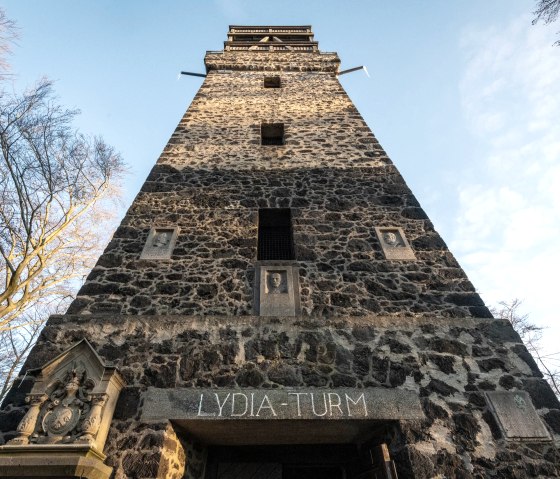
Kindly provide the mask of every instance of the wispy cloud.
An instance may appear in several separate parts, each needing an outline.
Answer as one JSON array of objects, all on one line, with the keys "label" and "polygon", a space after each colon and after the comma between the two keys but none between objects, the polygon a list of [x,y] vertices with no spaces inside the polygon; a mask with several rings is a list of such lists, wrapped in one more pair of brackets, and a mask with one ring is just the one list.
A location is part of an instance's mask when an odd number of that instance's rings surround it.
[{"label": "wispy cloud", "polygon": [[[530,17],[524,16],[501,28],[480,29],[474,26],[463,32],[461,46],[465,60],[464,74],[460,85],[462,108],[475,145],[474,151],[483,152],[472,160],[459,185],[460,208],[451,244],[482,294],[490,304],[518,297],[524,300],[525,310],[530,313],[533,321],[554,326],[560,322],[556,301],[558,286],[556,271],[560,263],[560,49],[551,46],[555,39],[555,28],[532,27]],[[556,337],[560,337],[560,326],[556,326]],[[550,347],[558,349],[551,340]]]}]

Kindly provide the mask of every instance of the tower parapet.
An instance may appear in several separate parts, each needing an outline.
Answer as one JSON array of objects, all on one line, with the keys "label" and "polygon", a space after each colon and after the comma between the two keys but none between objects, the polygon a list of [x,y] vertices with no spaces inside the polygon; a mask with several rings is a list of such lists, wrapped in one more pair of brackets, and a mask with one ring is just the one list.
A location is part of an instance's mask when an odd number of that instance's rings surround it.
[{"label": "tower parapet", "polygon": [[313,34],[310,26],[286,27],[276,27],[272,26],[260,27],[229,26],[228,40],[224,42],[224,51],[210,51],[206,53],[205,62],[207,71],[215,70],[292,71],[311,71],[337,73],[340,65],[340,59],[336,53],[320,52],[318,46],[318,42],[313,41]]},{"label": "tower parapet", "polygon": [[285,52],[318,52],[318,43],[313,40],[314,36],[310,25],[304,26],[239,26],[233,25],[229,27],[228,40],[224,42],[224,51]]}]

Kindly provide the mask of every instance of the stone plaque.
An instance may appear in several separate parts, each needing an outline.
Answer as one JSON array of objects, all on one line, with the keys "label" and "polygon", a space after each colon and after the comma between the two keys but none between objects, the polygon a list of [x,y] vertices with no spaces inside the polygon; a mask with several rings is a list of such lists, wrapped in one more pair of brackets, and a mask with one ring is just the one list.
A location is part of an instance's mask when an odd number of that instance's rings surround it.
[{"label": "stone plaque", "polygon": [[258,288],[255,295],[259,316],[296,316],[299,311],[299,291],[298,268],[292,265],[257,265],[257,279],[256,284]]},{"label": "stone plaque", "polygon": [[523,391],[516,391],[514,392],[487,392],[486,396],[492,412],[498,423],[505,438],[511,440],[551,440],[549,433],[542,422],[533,405],[529,395]]},{"label": "stone plaque", "polygon": [[208,421],[225,420],[356,420],[372,419],[387,420],[421,419],[424,417],[418,395],[412,391],[380,388],[355,389],[349,388],[323,389],[289,389],[275,390],[253,389],[189,389],[183,388],[169,389],[147,388],[141,420],[204,420]]},{"label": "stone plaque", "polygon": [[412,249],[405,236],[403,229],[399,227],[376,227],[375,229],[377,237],[381,245],[385,258],[391,260],[417,260]]},{"label": "stone plaque", "polygon": [[160,259],[170,259],[173,251],[178,233],[178,227],[153,227],[150,231],[145,245],[141,255],[140,259],[147,259],[151,260]]}]

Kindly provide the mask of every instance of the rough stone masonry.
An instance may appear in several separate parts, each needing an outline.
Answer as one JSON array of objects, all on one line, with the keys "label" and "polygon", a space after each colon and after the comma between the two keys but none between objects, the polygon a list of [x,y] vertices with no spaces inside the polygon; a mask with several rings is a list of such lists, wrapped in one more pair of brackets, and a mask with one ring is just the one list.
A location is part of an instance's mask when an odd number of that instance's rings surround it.
[{"label": "rough stone masonry", "polygon": [[[313,33],[308,27],[232,27],[223,51],[206,53],[207,76],[120,225],[66,315],[51,317],[0,412],[1,442],[9,442],[29,407],[24,400],[35,381],[31,373],[85,337],[105,363],[117,366],[126,384],[119,397],[103,453],[114,478],[209,478],[209,450],[217,439],[196,421],[181,423],[179,411],[154,419],[145,416],[155,408],[152,398],[183,389],[202,394],[223,391],[306,391],[300,394],[338,394],[347,391],[387,391],[386,398],[411,395],[420,407],[417,417],[386,418],[374,439],[387,444],[399,478],[487,478],[560,477],[560,405],[524,345],[508,323],[493,318],[465,274],[341,86],[337,77],[340,61],[336,54],[319,52],[314,43],[289,38]],[[295,257],[288,265],[297,265],[299,308],[295,317],[260,317],[255,303],[259,209],[290,209]],[[520,408],[534,408],[544,436],[536,438],[509,437],[487,392],[511,392]],[[377,228],[393,228],[412,251],[414,260],[388,259]],[[262,124],[283,124],[282,145],[261,145]],[[170,259],[140,259],[149,238],[154,249],[170,247]],[[264,88],[264,78],[279,75],[280,88]],[[156,244],[158,227],[175,235]],[[234,435],[243,444],[241,431]]]}]

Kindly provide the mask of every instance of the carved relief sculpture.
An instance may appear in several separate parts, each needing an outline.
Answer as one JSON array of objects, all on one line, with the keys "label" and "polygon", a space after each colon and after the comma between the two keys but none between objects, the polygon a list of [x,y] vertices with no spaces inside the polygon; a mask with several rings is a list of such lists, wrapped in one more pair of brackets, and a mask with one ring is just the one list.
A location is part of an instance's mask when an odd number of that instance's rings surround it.
[{"label": "carved relief sculpture", "polygon": [[11,444],[29,444],[29,436],[34,433],[38,418],[41,411],[41,407],[48,398],[47,394],[31,394],[26,397],[26,402],[30,404],[30,408],[29,409],[17,427],[18,436],[10,441],[8,442]]},{"label": "carved relief sculpture", "polygon": [[141,259],[170,259],[174,248],[178,233],[178,227],[153,227],[150,231],[145,245],[141,255]]},{"label": "carved relief sculpture", "polygon": [[257,267],[257,278],[255,295],[256,299],[255,303],[258,308],[258,314],[261,316],[296,316],[299,311],[299,287],[298,270],[296,266],[292,265],[272,264],[268,265],[260,263]]},{"label": "carved relief sculpture", "polygon": [[383,240],[387,246],[391,248],[395,248],[404,247],[404,244],[400,238],[398,234],[398,231],[392,231],[388,230],[390,231],[385,231],[383,234]]},{"label": "carved relief sculpture", "polygon": [[494,416],[504,438],[511,441],[542,441],[551,439],[549,432],[543,423],[533,404],[529,395],[526,391],[494,391],[485,393],[489,408]]},{"label": "carved relief sculpture", "polygon": [[267,274],[267,294],[283,294],[287,293],[286,280],[286,271],[268,271]]},{"label": "carved relief sculpture", "polygon": [[375,229],[377,237],[380,243],[385,258],[389,260],[416,260],[414,253],[405,236],[403,229],[399,227],[376,227]]},{"label": "carved relief sculpture", "polygon": [[95,383],[87,374],[86,365],[74,363],[66,372],[62,381],[57,380],[54,386],[55,388],[50,395],[29,395],[28,400],[32,405],[18,429],[19,435],[8,443],[19,444],[35,443],[42,444],[68,443],[77,441],[81,443],[92,443],[100,423],[102,406],[107,398],[107,394],[92,394]]},{"label": "carved relief sculpture", "polygon": [[[2,466],[3,454],[10,453],[15,447],[24,467],[26,459],[48,458],[48,447],[71,447],[64,456],[71,465],[78,464],[84,457],[93,455],[99,459],[98,471],[110,473],[110,469],[102,463],[105,457],[102,453],[117,399],[124,382],[115,367],[105,365],[86,340],[83,340],[44,366],[41,370],[29,372],[37,376],[32,391],[25,399],[30,406],[17,428],[17,436],[4,446],[0,446],[0,470]],[[12,461],[10,467],[17,468]]]},{"label": "carved relief sculpture", "polygon": [[171,239],[172,231],[158,230],[157,229],[152,242],[152,247],[157,248],[166,248],[169,244]]},{"label": "carved relief sculpture", "polygon": [[108,398],[107,394],[102,393],[100,394],[91,394],[91,406],[89,414],[84,420],[81,427],[82,435],[78,438],[78,442],[83,443],[92,443],[99,428],[101,421],[101,412]]}]

